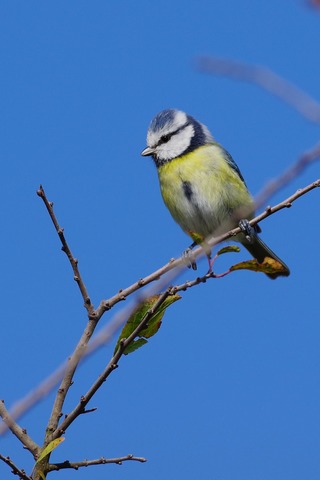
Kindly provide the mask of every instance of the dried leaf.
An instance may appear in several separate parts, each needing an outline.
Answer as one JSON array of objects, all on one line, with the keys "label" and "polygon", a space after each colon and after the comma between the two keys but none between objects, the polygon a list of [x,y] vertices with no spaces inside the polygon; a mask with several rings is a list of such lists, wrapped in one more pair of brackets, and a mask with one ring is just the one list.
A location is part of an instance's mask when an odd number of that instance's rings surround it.
[{"label": "dried leaf", "polygon": [[268,274],[275,274],[280,273],[285,271],[285,270],[282,264],[276,260],[270,257],[265,257],[264,261],[260,264],[256,259],[245,261],[234,265],[229,269],[232,271],[239,270],[243,269],[258,272],[262,272]]}]

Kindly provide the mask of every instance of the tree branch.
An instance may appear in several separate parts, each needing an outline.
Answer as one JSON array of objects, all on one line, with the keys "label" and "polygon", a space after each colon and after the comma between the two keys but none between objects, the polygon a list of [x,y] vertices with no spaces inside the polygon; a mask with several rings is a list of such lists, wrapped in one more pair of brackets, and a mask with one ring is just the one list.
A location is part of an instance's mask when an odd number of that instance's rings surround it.
[{"label": "tree branch", "polygon": [[[170,270],[186,267],[182,258],[172,260],[156,271],[131,285],[106,301],[102,301],[96,311],[96,318],[99,319],[106,309],[104,305],[106,303],[111,307],[131,294],[161,277]],[[71,358],[77,357],[77,365],[82,358],[85,358],[107,343],[118,329],[124,324],[134,307],[128,307],[119,312],[107,325],[103,327],[97,336],[88,344],[88,342],[79,355],[73,354]],[[54,388],[61,379],[65,371],[66,367],[64,363],[59,369],[41,384],[37,388],[21,401],[17,402],[11,412],[12,418],[17,419]],[[291,207],[293,202],[314,189],[320,186],[320,178],[314,182],[299,190],[295,193],[275,206],[266,208],[264,211],[249,222],[253,225],[282,209]],[[204,282],[215,276],[207,274],[192,281],[186,282],[179,286],[173,287],[171,293],[178,291],[182,291]],[[229,232],[208,241],[211,247],[223,241],[227,240],[241,232],[238,227]],[[204,254],[202,248],[199,247],[193,251],[196,258]],[[93,332],[92,328],[91,330],[83,335],[89,341]],[[166,283],[168,286],[168,279],[157,285],[159,291]],[[80,404],[83,409],[88,402],[84,405],[81,401],[76,408],[81,413]],[[68,423],[62,422],[58,429],[67,428]],[[6,430],[5,426],[0,426],[0,434],[3,434]],[[51,423],[51,434],[56,430],[58,424],[54,427]],[[175,276],[179,274],[175,270]],[[175,278],[172,276],[169,281]],[[78,345],[82,345],[81,340]]]},{"label": "tree branch", "polygon": [[[163,293],[154,307],[148,311],[144,318],[136,329],[127,339],[123,340],[118,350],[111,359],[103,372],[85,395],[81,397],[81,400],[71,413],[65,418],[50,438],[50,441],[62,435],[71,424],[83,411],[86,405],[112,372],[117,368],[118,363],[126,348],[136,337],[168,296],[174,294],[178,291],[182,291],[205,282],[211,278],[219,277],[213,273],[208,273],[202,277],[198,277],[192,281],[188,281],[181,285],[174,287],[170,287]],[[320,187],[320,178],[318,180],[298,191],[283,201],[273,207],[268,207],[259,215],[250,221],[250,225],[255,225],[271,215],[285,208],[290,208],[294,201],[314,189]],[[238,227],[218,237],[206,240],[207,244],[211,247],[241,233],[241,229]],[[183,265],[184,259],[180,258],[176,260],[173,260],[164,267],[167,269],[173,269]],[[202,248],[198,247],[193,253],[195,258],[205,254]],[[98,335],[97,345],[102,346],[102,344],[99,340],[100,335],[104,336],[106,329],[111,328],[108,324]],[[146,286],[147,282],[146,278],[135,284],[136,288],[141,288],[141,283]],[[92,353],[92,347],[89,352]],[[133,286],[128,289],[132,290]],[[126,292],[122,291],[123,295]]]},{"label": "tree branch", "polygon": [[[128,345],[130,345],[139,333],[146,325],[151,318],[164,302],[168,296],[172,295],[172,290],[170,286],[166,291],[161,294],[158,300],[153,307],[147,311],[144,317],[136,328],[127,339],[123,339],[118,349],[111,359],[102,373],[93,384],[86,394],[81,397],[80,401],[76,406],[72,412],[70,412],[47,441],[51,441],[61,436],[77,417],[82,414],[86,406],[96,392],[106,380],[109,376],[118,366],[119,361]],[[126,315],[124,321],[128,318]]]},{"label": "tree branch", "polygon": [[83,280],[78,267],[78,262],[73,255],[64,235],[63,229],[60,226],[53,209],[53,203],[48,201],[43,187],[41,185],[37,192],[38,196],[42,199],[45,205],[62,244],[62,249],[66,254],[73,270],[74,275],[74,279],[77,283],[81,294],[84,301],[84,305],[88,313],[89,320],[80,340],[68,362],[67,366],[64,370],[64,376],[56,397],[47,429],[47,436],[56,429],[60,418],[63,405],[68,391],[72,383],[73,375],[85,351],[87,345],[94,331],[99,319],[96,317],[94,308]]},{"label": "tree branch", "polygon": [[49,202],[47,198],[44,190],[41,184],[36,194],[42,199],[45,205],[54,226],[57,232],[62,245],[62,250],[67,256],[73,270],[74,275],[74,279],[77,283],[83,299],[84,301],[84,306],[87,310],[89,317],[94,311],[94,307],[91,302],[89,295],[78,268],[78,261],[73,255],[64,235],[64,229],[60,227],[57,219],[53,209],[53,202]]},{"label": "tree branch", "polygon": [[21,442],[33,455],[36,460],[39,453],[40,448],[28,435],[25,429],[23,429],[18,425],[14,419],[10,414],[6,408],[3,400],[0,400],[0,415],[4,423],[11,431]]},{"label": "tree branch", "polygon": [[[18,401],[14,403],[10,410],[10,413],[13,419],[18,419],[26,412],[30,410],[33,406],[39,402],[51,392],[61,381],[63,377],[67,367],[67,360],[62,365],[35,388],[22,398]],[[4,433],[7,429],[4,424],[0,426],[0,435]]]},{"label": "tree branch", "polygon": [[320,143],[317,144],[307,151],[306,151],[298,158],[296,162],[278,177],[268,182],[255,199],[255,204],[257,209],[266,204],[267,201],[277,192],[283,188],[288,184],[295,178],[306,168],[312,163],[316,161],[320,160]]},{"label": "tree branch", "polygon": [[45,443],[47,443],[48,439],[57,427],[62,414],[62,409],[66,396],[71,385],[76,368],[84,355],[89,341],[96,327],[98,320],[90,318],[78,344],[68,361],[66,368],[64,370],[64,375],[57,393],[50,418],[47,428],[47,433]]},{"label": "tree branch", "polygon": [[61,463],[49,464],[49,471],[55,471],[63,469],[67,469],[69,468],[77,470],[82,467],[86,467],[90,466],[108,464],[115,464],[122,465],[123,462],[130,461],[134,461],[143,463],[147,461],[147,459],[143,457],[136,457],[131,454],[122,457],[114,458],[106,458],[102,457],[98,459],[92,460],[86,460],[78,462],[72,462],[66,461]]},{"label": "tree branch", "polygon": [[246,64],[242,62],[214,56],[204,56],[197,59],[197,64],[200,71],[213,74],[222,75],[239,80],[251,82],[261,87],[265,90],[278,97],[293,107],[308,120],[316,123],[320,123],[320,103],[290,82],[278,75],[268,68],[263,66]]},{"label": "tree branch", "polygon": [[[107,300],[102,301],[96,310],[98,317],[106,308],[109,309],[120,301],[125,300],[126,297],[138,290],[142,287],[158,279],[166,273],[178,267],[181,267],[185,265],[183,258],[174,259],[173,257],[168,263],[151,274],[141,279],[130,286],[122,290],[117,294]],[[309,185],[298,191],[287,199],[273,207],[269,207],[262,213],[251,220],[249,224],[253,225],[261,221],[272,214],[284,208],[288,207],[288,202],[292,203],[299,198],[315,188],[319,187],[320,178]],[[207,239],[208,245],[212,247],[219,243],[229,239],[241,232],[240,228],[236,226],[236,228],[212,239]],[[196,258],[204,254],[202,248],[200,247],[192,251],[195,258]],[[294,170],[301,172],[301,164],[299,167]],[[264,200],[270,197],[264,194]],[[303,164],[304,166],[308,163],[304,160]],[[280,178],[287,176],[286,172]],[[317,150],[316,154],[320,154]],[[274,193],[274,189],[271,191]]]},{"label": "tree branch", "polygon": [[11,457],[4,457],[4,456],[0,454],[0,459],[5,463],[12,469],[12,473],[15,475],[17,475],[23,480],[32,480],[25,472],[24,470],[20,470],[13,462],[10,458]]}]

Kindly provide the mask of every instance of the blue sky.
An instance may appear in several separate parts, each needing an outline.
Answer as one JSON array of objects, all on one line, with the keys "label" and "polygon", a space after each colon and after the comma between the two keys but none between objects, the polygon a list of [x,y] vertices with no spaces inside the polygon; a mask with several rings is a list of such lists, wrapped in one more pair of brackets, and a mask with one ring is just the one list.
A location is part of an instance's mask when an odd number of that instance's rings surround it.
[{"label": "blue sky", "polygon": [[[320,70],[315,48],[319,35],[320,17],[301,0],[239,1],[216,0],[141,2],[68,1],[26,2],[15,0],[0,5],[1,110],[1,270],[0,283],[2,295],[1,396],[8,406],[27,393],[67,358],[85,326],[86,316],[72,274],[45,209],[35,192],[41,182],[57,213],[95,305],[177,256],[191,243],[171,218],[161,200],[155,167],[150,159],[141,157],[149,122],[161,108],[181,108],[205,123],[238,163],[253,195],[269,180],[278,175],[318,140],[319,128],[282,102],[253,85],[200,73],[195,66],[198,55],[214,55],[267,66],[319,99]],[[320,441],[319,266],[319,192],[314,191],[287,209],[263,222],[263,239],[291,266],[291,277],[272,282],[263,275],[242,271],[191,290],[167,312],[160,333],[143,348],[126,358],[90,404],[99,411],[82,417],[67,431],[66,440],[52,456],[53,461],[120,456],[130,453],[148,458],[148,463],[98,467],[55,474],[67,479],[111,478],[249,480],[318,479],[320,475]],[[78,372],[64,412],[69,411],[104,367],[113,349],[113,343],[96,354]],[[52,394],[19,422],[37,442],[41,443],[53,398]],[[0,453],[11,456],[21,468],[31,471],[32,461],[17,440],[8,435],[0,439]],[[314,164],[270,201],[276,203],[319,177],[319,164]],[[248,257],[243,253],[220,260],[222,265]],[[0,463],[0,478],[10,478],[9,468]],[[193,279],[193,272],[186,271],[180,279]],[[202,261],[199,272],[205,272],[206,264]],[[100,322],[105,326],[112,312]]]}]

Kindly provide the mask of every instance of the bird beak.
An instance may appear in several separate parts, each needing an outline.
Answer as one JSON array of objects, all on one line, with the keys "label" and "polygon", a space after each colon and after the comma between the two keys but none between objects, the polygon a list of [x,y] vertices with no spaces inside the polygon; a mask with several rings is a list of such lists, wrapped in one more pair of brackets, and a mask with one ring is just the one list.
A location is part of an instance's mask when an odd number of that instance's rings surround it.
[{"label": "bird beak", "polygon": [[146,147],[141,153],[142,156],[149,156],[153,155],[154,151],[155,151],[154,149],[150,147]]}]

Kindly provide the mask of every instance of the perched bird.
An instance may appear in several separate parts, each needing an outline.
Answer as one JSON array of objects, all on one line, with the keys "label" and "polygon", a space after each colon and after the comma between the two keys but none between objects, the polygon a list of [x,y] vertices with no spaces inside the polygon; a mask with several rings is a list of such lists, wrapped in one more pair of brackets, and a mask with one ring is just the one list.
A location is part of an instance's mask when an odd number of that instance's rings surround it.
[{"label": "perched bird", "polygon": [[166,109],[157,114],[150,124],[147,135],[147,147],[141,152],[141,156],[152,156],[157,168],[162,196],[164,201],[172,216],[179,225],[194,241],[190,248],[199,243],[203,246],[210,260],[210,252],[205,247],[205,239],[214,236],[224,233],[239,225],[243,232],[238,235],[235,239],[243,244],[256,260],[261,264],[267,256],[280,263],[282,267],[276,273],[268,274],[271,279],[280,276],[287,276],[291,273],[285,264],[258,236],[259,226],[251,227],[247,219],[254,218],[254,203],[239,169],[229,153],[215,141],[207,127],[182,111],[171,109]]}]

